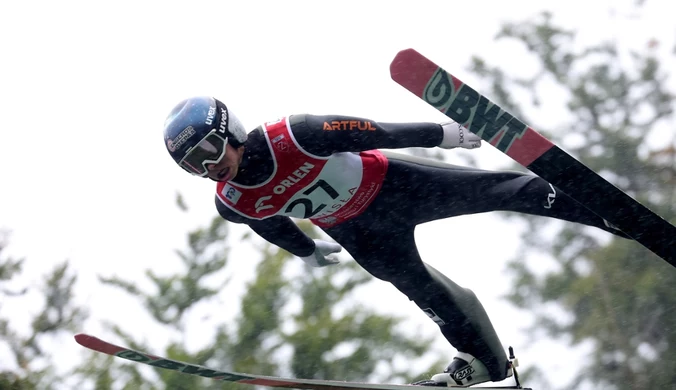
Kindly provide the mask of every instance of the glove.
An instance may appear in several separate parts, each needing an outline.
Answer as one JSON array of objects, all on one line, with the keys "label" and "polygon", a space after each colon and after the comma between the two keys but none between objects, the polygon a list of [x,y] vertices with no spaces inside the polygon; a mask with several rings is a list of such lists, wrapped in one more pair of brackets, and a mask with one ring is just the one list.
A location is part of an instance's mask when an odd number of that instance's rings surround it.
[{"label": "glove", "polygon": [[471,132],[461,125],[454,122],[441,123],[443,133],[443,137],[439,147],[446,149],[450,149],[458,147],[469,149],[479,148],[481,145],[481,138]]},{"label": "glove", "polygon": [[304,257],[300,257],[303,261],[313,267],[322,267],[339,263],[339,261],[334,254],[339,252],[343,249],[339,244],[318,240],[313,240],[315,244],[315,249],[313,254]]}]

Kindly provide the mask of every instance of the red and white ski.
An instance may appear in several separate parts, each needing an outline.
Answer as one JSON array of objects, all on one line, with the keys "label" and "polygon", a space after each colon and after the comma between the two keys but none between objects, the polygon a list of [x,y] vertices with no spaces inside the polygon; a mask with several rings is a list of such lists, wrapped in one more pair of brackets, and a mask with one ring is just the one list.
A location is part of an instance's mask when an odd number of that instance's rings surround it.
[{"label": "red and white ski", "polygon": [[[219,381],[233,382],[252,385],[258,385],[270,387],[318,390],[354,390],[358,389],[371,390],[420,390],[424,387],[430,389],[426,386],[393,384],[377,384],[329,380],[307,379],[298,379],[246,374],[214,369],[170,359],[118,346],[86,334],[77,334],[74,339],[81,345],[95,351],[136,362],[156,367],[207,378]],[[497,390],[514,389],[533,390],[523,388],[519,386],[505,386],[501,387],[482,387],[482,390]]]},{"label": "red and white ski", "polygon": [[675,227],[610,183],[527,125],[413,49],[405,49],[396,55],[390,66],[391,77],[399,84],[458,123],[462,125],[522,165],[552,184],[675,267],[676,263]]}]

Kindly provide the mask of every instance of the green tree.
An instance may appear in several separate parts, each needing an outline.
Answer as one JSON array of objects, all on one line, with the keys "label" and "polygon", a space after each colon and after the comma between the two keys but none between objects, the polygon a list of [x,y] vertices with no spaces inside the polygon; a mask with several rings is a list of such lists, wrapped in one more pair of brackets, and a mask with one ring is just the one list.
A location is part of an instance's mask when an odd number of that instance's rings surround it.
[{"label": "green tree", "polygon": [[[572,363],[580,367],[579,378],[573,379],[569,387],[575,387],[582,379],[600,388],[631,389],[672,388],[676,380],[676,293],[673,287],[676,272],[671,266],[635,242],[612,237],[597,230],[573,224],[563,224],[533,217],[524,236],[524,251],[510,265],[516,282],[508,298],[518,306],[537,314],[536,328],[553,337],[567,337],[574,345],[586,341],[593,341],[594,351],[588,359]],[[676,215],[673,206],[676,195],[676,158],[674,139],[663,139],[661,149],[650,148],[645,141],[652,132],[671,125],[674,102],[673,93],[667,89],[668,78],[653,50],[656,41],[647,42],[644,49],[630,50],[617,42],[602,42],[581,48],[572,31],[567,31],[553,24],[551,15],[544,13],[537,18],[522,22],[506,24],[499,35],[501,39],[519,42],[540,66],[540,71],[526,78],[512,77],[504,70],[492,67],[478,57],[473,60],[472,69],[487,80],[489,94],[540,130],[535,121],[524,114],[542,107],[549,96],[565,96],[567,109],[562,121],[545,133],[591,168],[672,223],[676,222]],[[555,264],[544,271],[540,265],[523,260],[532,251],[539,251],[552,255]],[[532,105],[519,105],[509,96],[528,96]],[[552,315],[551,304],[563,308],[568,315],[564,318]],[[555,235],[545,226],[557,226]]]},{"label": "green tree", "polygon": [[2,365],[10,364],[16,368],[11,369],[3,368],[0,372],[0,389],[26,390],[39,389],[56,389],[67,380],[54,369],[55,360],[45,343],[47,339],[65,336],[65,331],[72,332],[80,326],[88,313],[73,303],[73,289],[77,277],[71,272],[67,261],[57,264],[34,289],[38,290],[44,300],[40,308],[26,307],[26,311],[32,313],[29,329],[17,329],[12,323],[11,313],[3,313],[3,303],[23,299],[32,288],[20,287],[23,283],[20,278],[25,259],[16,259],[4,256],[3,252],[8,244],[8,233],[4,231],[0,233],[0,303],[0,341],[11,355],[11,359],[4,360]]},{"label": "green tree", "polygon": [[[390,363],[395,355],[413,361],[428,351],[432,339],[414,339],[395,330],[399,319],[375,314],[373,310],[360,306],[347,306],[355,290],[371,281],[371,277],[353,263],[322,269],[308,268],[288,253],[248,233],[236,238],[231,224],[216,216],[207,227],[189,232],[187,249],[176,252],[183,265],[181,270],[160,275],[150,269],[144,274],[152,289],[142,289],[138,284],[116,278],[101,277],[101,282],[120,289],[138,300],[158,325],[170,330],[169,334],[175,335],[160,354],[173,359],[239,372],[272,375],[350,380],[409,380],[422,374],[410,370],[396,371]],[[81,375],[81,385],[92,385],[97,389],[207,389],[244,388],[248,386],[213,381],[165,370],[149,371],[139,365],[112,360],[99,354],[77,373]],[[230,242],[248,242],[262,249],[247,255],[247,263],[259,258],[253,279],[247,281],[240,302],[233,297],[223,304],[217,294],[232,282],[227,276],[238,264],[229,258]],[[209,329],[197,329],[187,325],[197,304],[208,305],[211,312],[217,313],[217,324]],[[139,339],[144,338],[124,325],[109,324],[109,328],[131,348],[154,352]],[[214,332],[214,339],[201,348],[195,348],[182,341],[189,332]],[[373,377],[376,366],[383,364],[393,369],[384,377]],[[302,224],[308,234],[315,236],[319,233],[311,225]]]}]

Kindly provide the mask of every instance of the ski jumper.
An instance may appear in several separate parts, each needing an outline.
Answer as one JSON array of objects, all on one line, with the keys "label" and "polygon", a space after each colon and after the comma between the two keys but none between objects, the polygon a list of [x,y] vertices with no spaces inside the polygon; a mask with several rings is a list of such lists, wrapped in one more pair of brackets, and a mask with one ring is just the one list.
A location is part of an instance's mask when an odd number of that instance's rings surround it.
[{"label": "ski jumper", "polygon": [[286,118],[267,123],[262,126],[274,166],[273,173],[266,181],[255,185],[241,185],[234,182],[219,182],[217,186],[217,196],[225,206],[244,217],[261,220],[276,215],[280,215],[311,220],[318,227],[328,227],[341,223],[362,213],[373,200],[381,187],[387,168],[387,160],[382,153],[376,150],[355,153],[349,152],[335,153],[325,157],[312,154],[303,149],[296,141]]},{"label": "ski jumper", "polygon": [[[381,149],[438,146],[442,139],[442,127],[435,123],[378,123],[368,119],[343,116],[320,116],[304,114],[292,116],[277,123],[268,123],[249,133],[241,166],[234,180],[217,186],[216,207],[223,218],[236,223],[245,223],[266,240],[298,256],[307,256],[314,252],[314,244],[289,217],[308,218],[342,246],[364,269],[377,278],[391,283],[411,300],[436,323],[447,340],[459,351],[471,354],[485,364],[493,381],[504,380],[508,361],[505,352],[487,314],[474,293],[458,285],[424,262],[418,254],[413,232],[418,224],[455,216],[504,210],[548,217],[594,226],[618,235],[622,234],[606,225],[603,220],[539,177],[517,172],[496,172],[456,166],[426,159],[375,151]],[[449,261],[461,261],[450,254]]]}]

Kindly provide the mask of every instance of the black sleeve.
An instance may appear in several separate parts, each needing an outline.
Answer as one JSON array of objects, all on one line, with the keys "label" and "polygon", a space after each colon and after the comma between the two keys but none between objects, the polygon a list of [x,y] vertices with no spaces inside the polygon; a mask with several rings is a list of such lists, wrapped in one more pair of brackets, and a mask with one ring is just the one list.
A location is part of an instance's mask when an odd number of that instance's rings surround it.
[{"label": "black sleeve", "polygon": [[236,223],[246,224],[255,232],[265,240],[299,257],[308,256],[314,252],[315,247],[314,243],[289,217],[281,216],[275,216],[262,220],[258,220],[247,218],[236,213],[224,205],[216,196],[215,200],[217,209],[221,217],[231,222]]},{"label": "black sleeve", "polygon": [[375,149],[395,149],[413,147],[435,147],[441,143],[443,136],[441,125],[436,123],[381,123],[368,119],[350,116],[301,114],[291,116],[289,120],[293,134],[299,145],[312,154],[324,156],[339,152],[356,152]]}]

